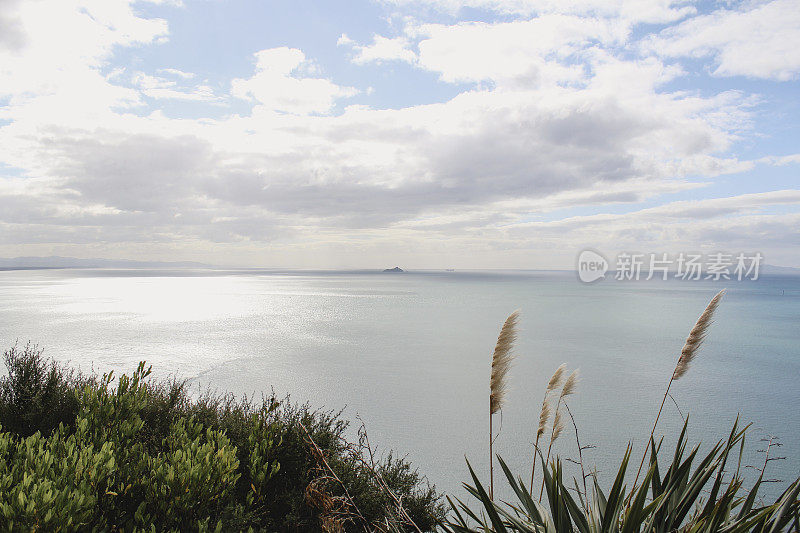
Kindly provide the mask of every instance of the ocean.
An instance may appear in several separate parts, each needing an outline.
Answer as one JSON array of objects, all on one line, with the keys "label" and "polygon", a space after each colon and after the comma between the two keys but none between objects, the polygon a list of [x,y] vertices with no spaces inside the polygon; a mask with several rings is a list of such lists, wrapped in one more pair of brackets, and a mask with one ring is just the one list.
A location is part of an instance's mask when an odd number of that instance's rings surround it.
[{"label": "ocean", "polygon": [[[687,375],[674,383],[657,431],[673,440],[683,422],[681,413],[689,416],[689,441],[706,445],[727,436],[735,417],[750,424],[744,464],[761,467],[765,437],[776,436],[782,445],[773,455],[786,458],[769,463],[766,477],[785,481],[768,486],[764,496],[773,495],[800,474],[800,277],[771,275],[752,281],[602,281],[582,284],[574,273],[533,271],[379,272],[243,270],[63,269],[0,271],[0,341],[4,349],[31,341],[44,349],[46,355],[87,372],[131,371],[141,359],[153,365],[154,375],[186,378],[197,388],[257,397],[274,393],[327,410],[340,411],[357,426],[363,420],[373,445],[404,455],[439,489],[463,497],[462,482],[469,480],[465,458],[486,477],[489,360],[501,325],[510,312],[521,309],[520,332],[507,397],[494,450],[527,481],[538,414],[547,379],[562,362],[581,371],[578,392],[568,400],[583,443],[595,446],[585,451],[585,462],[608,485],[629,441],[634,447],[632,463],[638,461],[682,344],[700,313],[719,288],[728,288],[706,341]],[[575,430],[570,424],[553,449],[564,458],[576,458]]]}]

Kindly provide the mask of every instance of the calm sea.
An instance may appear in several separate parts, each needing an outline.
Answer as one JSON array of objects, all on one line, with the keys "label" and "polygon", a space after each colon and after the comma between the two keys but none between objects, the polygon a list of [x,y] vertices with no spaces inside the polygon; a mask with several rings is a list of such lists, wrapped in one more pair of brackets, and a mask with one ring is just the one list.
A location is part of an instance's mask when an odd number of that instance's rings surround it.
[{"label": "calm sea", "polygon": [[[190,378],[198,387],[258,396],[272,391],[315,406],[343,411],[346,418],[363,420],[373,443],[406,455],[438,488],[461,495],[460,483],[467,479],[465,455],[481,473],[486,471],[488,361],[501,323],[512,310],[522,309],[521,331],[500,433],[494,449],[519,473],[529,472],[533,437],[545,383],[559,363],[581,370],[580,390],[569,402],[584,443],[594,445],[584,456],[606,481],[630,440],[639,456],[684,339],[707,302],[723,285],[698,281],[580,283],[573,273],[545,272],[284,272],[261,270],[40,270],[0,272],[0,340],[5,347],[31,340],[52,357],[87,371],[131,371],[141,359],[153,364],[155,374]],[[773,454],[787,459],[770,462],[767,477],[788,480],[800,475],[800,276],[765,276],[756,281],[731,282],[705,345],[688,374],[674,385],[673,394],[679,408],[690,415],[690,441],[706,443],[726,436],[738,412],[744,422],[753,423],[744,463],[756,465],[763,461],[761,438],[773,435],[784,445]],[[676,406],[669,400],[658,431],[673,435],[682,422]],[[569,428],[554,447],[563,457],[575,457],[574,429]]]}]

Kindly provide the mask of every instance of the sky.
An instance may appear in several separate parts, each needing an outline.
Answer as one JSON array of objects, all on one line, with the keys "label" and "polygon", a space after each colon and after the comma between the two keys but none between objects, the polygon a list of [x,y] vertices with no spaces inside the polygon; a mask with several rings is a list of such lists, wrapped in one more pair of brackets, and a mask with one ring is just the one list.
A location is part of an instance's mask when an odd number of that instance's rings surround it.
[{"label": "sky", "polygon": [[0,257],[61,255],[71,257],[205,262],[217,265],[312,268],[571,268],[580,250],[589,247],[605,253],[760,252],[768,264],[800,267],[800,14],[797,1],[573,0],[350,0],[343,2],[292,0],[0,0]]}]

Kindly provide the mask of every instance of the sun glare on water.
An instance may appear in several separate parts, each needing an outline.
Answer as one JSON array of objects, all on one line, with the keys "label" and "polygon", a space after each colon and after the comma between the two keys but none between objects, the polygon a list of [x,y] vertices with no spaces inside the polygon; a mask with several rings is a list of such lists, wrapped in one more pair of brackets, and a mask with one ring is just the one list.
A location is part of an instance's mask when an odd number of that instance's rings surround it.
[{"label": "sun glare on water", "polygon": [[239,297],[249,291],[246,281],[232,277],[111,277],[107,278],[94,277],[71,279],[55,287],[48,288],[48,292],[57,300],[61,312],[71,315],[105,315],[110,318],[128,314],[132,319],[149,322],[188,322],[212,320],[247,315],[256,311],[255,303],[250,299]]}]

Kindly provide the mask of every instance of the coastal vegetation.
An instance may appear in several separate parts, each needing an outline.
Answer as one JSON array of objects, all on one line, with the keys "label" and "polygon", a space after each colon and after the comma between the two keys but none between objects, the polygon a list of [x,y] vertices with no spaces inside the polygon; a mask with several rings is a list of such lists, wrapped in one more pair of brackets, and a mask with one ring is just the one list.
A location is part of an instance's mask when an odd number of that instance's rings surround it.
[{"label": "coastal vegetation", "polygon": [[799,501],[800,479],[794,481],[773,503],[760,502],[759,491],[765,481],[766,460],[755,484],[746,490],[741,474],[745,429],[735,423],[727,439],[718,443],[705,455],[700,455],[698,446],[687,452],[686,425],[680,435],[673,453],[667,455],[670,461],[666,464],[659,462],[662,441],[650,440],[649,466],[640,484],[627,491],[625,480],[632,449],[628,447],[623,456],[612,486],[603,491],[594,475],[590,475],[591,487],[589,492],[575,479],[572,484],[564,482],[564,465],[558,458],[542,470],[546,499],[544,503],[538,501],[531,486],[526,486],[521,476],[515,476],[501,458],[499,463],[515,496],[515,501],[499,502],[490,497],[474,470],[470,466],[471,482],[464,487],[479,503],[479,510],[460,500],[450,500],[452,513],[444,527],[445,531],[453,533],[505,532],[514,533],[568,533],[667,532],[774,533],[800,530]]},{"label": "coastal vegetation", "polygon": [[[565,365],[558,367],[547,384],[534,440],[533,467],[530,484],[526,486],[521,475],[514,475],[501,457],[497,458],[516,501],[497,501],[494,496],[494,475],[492,445],[499,436],[492,433],[492,415],[500,411],[513,354],[518,312],[512,313],[502,326],[492,359],[489,387],[489,449],[490,457],[488,491],[468,462],[471,481],[464,484],[466,490],[479,504],[476,509],[461,500],[448,497],[450,513],[442,528],[448,533],[613,533],[711,532],[742,533],[800,531],[800,477],[791,483],[776,500],[768,504],[759,498],[759,490],[768,480],[764,478],[770,459],[771,440],[766,446],[764,462],[757,479],[750,488],[745,487],[742,459],[748,427],[740,428],[737,418],[728,437],[718,442],[702,457],[698,445],[687,451],[687,416],[669,462],[665,464],[659,460],[663,439],[656,440],[655,431],[673,382],[685,376],[704,341],[725,290],[713,297],[688,335],[669,380],[638,469],[629,491],[625,480],[633,448],[630,443],[622,456],[612,487],[603,491],[594,472],[586,473],[578,428],[566,398],[575,393],[578,379],[577,369],[564,381]],[[560,457],[550,458],[553,443],[566,429],[562,407],[566,410],[575,431],[580,480],[573,478],[572,484],[564,482],[564,465]],[[542,458],[541,489],[535,490],[536,457]],[[550,424],[550,441],[545,455],[539,445]],[[648,458],[648,466],[639,485],[642,468]]]},{"label": "coastal vegetation", "polygon": [[346,439],[348,423],[338,413],[321,411],[269,396],[260,402],[208,393],[194,399],[183,380],[156,381],[143,362],[131,375],[86,376],[45,359],[39,349],[29,345],[4,352],[8,375],[0,380],[0,531],[331,531],[430,530],[445,516],[440,496],[405,460],[391,453],[377,455],[362,427],[353,443]]}]

